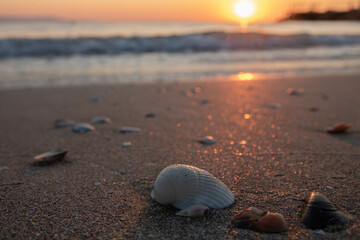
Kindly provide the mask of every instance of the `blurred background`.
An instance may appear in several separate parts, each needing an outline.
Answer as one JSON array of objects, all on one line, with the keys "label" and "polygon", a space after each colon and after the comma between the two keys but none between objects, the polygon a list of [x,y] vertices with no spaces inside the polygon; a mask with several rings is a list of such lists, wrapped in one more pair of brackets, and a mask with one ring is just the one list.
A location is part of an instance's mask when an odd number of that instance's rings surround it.
[{"label": "blurred background", "polygon": [[76,0],[67,2],[58,0],[0,0],[0,88],[95,84],[130,83],[217,80],[229,79],[234,80],[245,80],[311,76],[341,75],[358,75],[360,71],[360,1],[310,0],[223,0],[199,0],[194,2],[155,0],[146,2],[138,0],[129,1],[107,0],[100,1],[90,0]]}]

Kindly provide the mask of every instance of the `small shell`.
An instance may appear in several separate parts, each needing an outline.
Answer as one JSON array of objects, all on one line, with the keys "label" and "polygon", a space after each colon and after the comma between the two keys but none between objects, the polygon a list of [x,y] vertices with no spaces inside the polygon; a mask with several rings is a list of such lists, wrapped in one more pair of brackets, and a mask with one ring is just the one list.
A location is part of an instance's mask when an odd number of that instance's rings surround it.
[{"label": "small shell", "polygon": [[126,148],[131,146],[133,144],[130,142],[123,142],[122,145],[122,147]]},{"label": "small shell", "polygon": [[351,215],[345,212],[340,211],[332,202],[320,193],[313,192],[305,199],[305,203],[302,212],[302,222],[307,228],[314,229],[325,229],[330,231],[341,230],[345,229],[347,224],[354,218]]},{"label": "small shell", "polygon": [[283,232],[288,230],[288,225],[283,217],[284,216],[278,213],[267,213],[266,215],[261,218],[256,222],[255,227],[258,231],[270,233],[278,233]]},{"label": "small shell", "polygon": [[342,123],[343,124],[338,124],[333,127],[327,129],[327,132],[333,134],[337,134],[346,133],[346,132],[349,128],[350,126],[348,124]]},{"label": "small shell", "polygon": [[267,106],[272,109],[278,109],[282,106],[281,105],[280,103],[270,103],[272,104],[268,104]]},{"label": "small shell", "polygon": [[240,213],[232,218],[231,223],[232,226],[237,228],[250,229],[254,227],[256,222],[263,216],[266,214],[264,211],[259,209],[255,207],[252,207],[248,209],[240,212]]},{"label": "small shell", "polygon": [[91,123],[94,124],[100,124],[109,123],[111,122],[110,118],[102,116],[98,117],[96,117],[91,120]]},{"label": "small shell", "polygon": [[206,136],[206,137],[203,138],[205,139],[198,141],[201,143],[207,145],[215,144],[216,143],[216,139],[215,141],[214,137],[210,136]]},{"label": "small shell", "polygon": [[73,132],[79,133],[83,133],[93,131],[95,131],[95,127],[89,124],[85,123],[80,123],[75,125],[74,125],[72,129]]},{"label": "small shell", "polygon": [[134,127],[124,127],[122,128],[116,132],[123,133],[132,133],[139,132],[140,130],[140,128]]},{"label": "small shell", "polygon": [[180,216],[193,217],[200,217],[206,215],[209,210],[209,208],[207,206],[203,205],[193,205],[189,207],[176,213],[176,215]]},{"label": "small shell", "polygon": [[185,209],[193,205],[205,205],[211,208],[220,209],[230,206],[234,201],[234,194],[227,188],[225,184],[206,171],[189,165],[175,164],[163,169],[156,179],[153,190],[151,194],[152,198],[161,204],[165,205],[170,204],[179,209]]},{"label": "small shell", "polygon": [[289,88],[285,91],[290,95],[297,96],[303,95],[304,91],[304,89],[302,88],[297,89]]},{"label": "small shell", "polygon": [[69,119],[57,119],[54,123],[54,127],[57,128],[62,128],[69,127],[73,125],[74,125],[74,121],[73,121]]},{"label": "small shell", "polygon": [[55,151],[51,151],[43,153],[34,157],[35,163],[39,165],[45,164],[44,165],[53,163],[63,160],[65,156],[67,153],[67,151],[59,150]]}]

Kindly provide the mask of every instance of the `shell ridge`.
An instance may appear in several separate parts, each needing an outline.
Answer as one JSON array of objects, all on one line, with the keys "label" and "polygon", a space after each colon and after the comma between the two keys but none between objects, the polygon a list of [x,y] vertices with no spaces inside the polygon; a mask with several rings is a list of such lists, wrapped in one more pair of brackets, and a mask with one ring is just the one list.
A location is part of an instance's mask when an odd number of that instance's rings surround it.
[{"label": "shell ridge", "polygon": [[162,204],[171,204],[177,208],[181,209],[185,209],[193,205],[201,204],[216,209],[228,207],[234,202],[234,195],[221,180],[218,179],[210,173],[204,170],[192,166],[179,164],[169,166],[162,171],[161,171],[155,182],[154,190],[155,200]]},{"label": "shell ridge", "polygon": [[[206,172],[205,173],[204,177],[203,182],[207,182],[210,183],[207,188],[203,188],[199,195],[198,194],[197,201],[204,205],[204,201],[206,205],[213,208],[222,208],[231,205],[234,200],[233,194],[231,192],[226,186],[225,184],[216,178],[212,175]],[[214,192],[215,194],[216,197],[214,197]]]}]

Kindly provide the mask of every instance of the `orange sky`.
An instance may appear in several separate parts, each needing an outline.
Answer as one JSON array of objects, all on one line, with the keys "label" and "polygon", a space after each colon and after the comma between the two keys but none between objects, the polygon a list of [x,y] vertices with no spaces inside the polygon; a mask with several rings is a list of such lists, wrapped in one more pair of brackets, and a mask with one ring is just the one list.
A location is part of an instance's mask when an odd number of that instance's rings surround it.
[{"label": "orange sky", "polygon": [[[76,20],[99,20],[152,21],[204,21],[227,22],[233,22],[238,19],[234,12],[233,7],[237,0],[197,0],[193,1],[179,0],[73,0],[0,0],[0,16],[37,17],[52,17]],[[251,20],[259,22],[270,21],[274,21],[285,16],[291,9],[304,10],[314,9],[322,11],[330,9],[337,10],[342,10],[347,9],[351,6],[351,2],[356,3],[356,0],[350,1],[326,0],[253,0],[257,7],[257,11]]]}]

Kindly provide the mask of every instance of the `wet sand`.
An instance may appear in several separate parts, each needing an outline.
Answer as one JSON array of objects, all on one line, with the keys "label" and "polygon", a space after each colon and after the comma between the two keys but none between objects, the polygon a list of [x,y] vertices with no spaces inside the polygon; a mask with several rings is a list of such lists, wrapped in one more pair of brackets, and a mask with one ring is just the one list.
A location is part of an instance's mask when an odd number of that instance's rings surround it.
[{"label": "wet sand", "polygon": [[[358,224],[360,217],[360,97],[359,93],[360,83],[358,76],[298,79],[279,79],[259,81],[219,82],[110,86],[75,87],[5,90],[0,90],[0,130],[1,134],[0,173],[0,235],[2,239],[235,239],[309,239],[350,238],[345,231],[320,235],[313,231],[305,229],[299,220],[302,201],[311,191],[319,191],[340,207],[353,214]],[[205,218],[192,219],[175,216],[177,209],[160,205],[149,198],[152,187],[158,173],[167,166],[175,163],[190,164],[208,171],[223,181],[235,193],[236,203],[229,208],[211,211]],[[252,231],[229,228],[230,218],[239,211],[253,206],[284,215],[290,226],[289,232],[278,234],[265,234]],[[107,116],[113,120],[110,124],[96,125],[97,131],[83,134],[72,133],[70,128],[56,129],[52,125],[57,118],[69,118],[77,122],[88,122],[95,116]],[[30,164],[35,155],[54,149],[63,149],[69,151],[66,161],[50,166],[35,166]],[[331,135],[325,132],[326,127],[343,122],[351,124],[351,133],[346,135]],[[206,147],[196,142],[208,134],[214,137],[218,143]],[[142,129],[139,133],[120,134],[114,131],[124,126],[137,127]],[[286,93],[288,87],[305,89],[303,96],[291,96]],[[266,105],[280,102],[281,108],[271,109]],[[131,147],[123,148],[121,143],[131,141]],[[144,118],[147,113],[156,114],[151,118]],[[316,107],[319,111],[309,111],[310,107]],[[186,91],[197,87],[198,92]],[[98,101],[90,100],[98,95]]]}]

